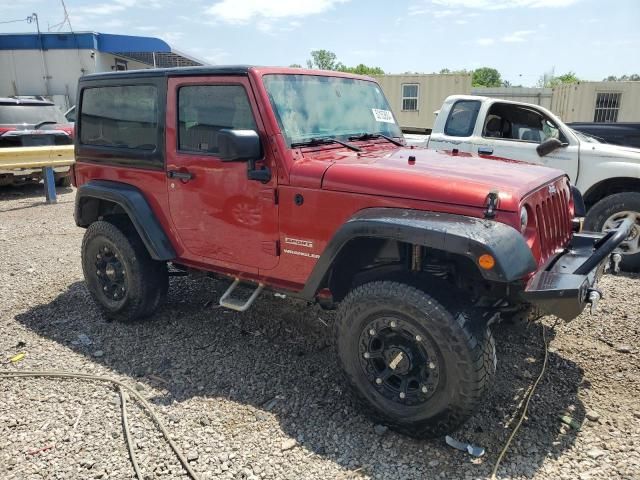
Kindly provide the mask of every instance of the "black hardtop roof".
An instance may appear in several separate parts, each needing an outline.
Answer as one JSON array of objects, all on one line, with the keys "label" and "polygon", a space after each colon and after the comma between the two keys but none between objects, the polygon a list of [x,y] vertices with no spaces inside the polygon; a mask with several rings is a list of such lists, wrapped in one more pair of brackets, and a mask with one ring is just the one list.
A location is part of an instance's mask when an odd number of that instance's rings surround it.
[{"label": "black hardtop roof", "polygon": [[34,98],[26,98],[4,97],[0,97],[0,105],[38,105],[47,106],[56,105],[52,102],[47,100],[43,100]]},{"label": "black hardtop roof", "polygon": [[207,66],[185,67],[146,69],[111,72],[105,72],[86,75],[80,78],[80,81],[100,80],[132,78],[151,78],[177,76],[196,76],[200,75],[204,76],[209,75],[246,75],[252,66],[250,65],[230,65],[226,66]]}]

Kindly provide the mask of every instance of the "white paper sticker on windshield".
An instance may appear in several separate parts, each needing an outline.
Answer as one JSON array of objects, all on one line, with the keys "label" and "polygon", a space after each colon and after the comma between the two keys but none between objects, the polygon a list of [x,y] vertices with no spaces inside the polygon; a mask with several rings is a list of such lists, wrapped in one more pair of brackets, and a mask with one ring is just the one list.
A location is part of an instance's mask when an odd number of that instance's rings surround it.
[{"label": "white paper sticker on windshield", "polygon": [[393,116],[391,111],[382,109],[378,109],[372,108],[372,110],[374,117],[377,122],[391,123],[395,123]]}]

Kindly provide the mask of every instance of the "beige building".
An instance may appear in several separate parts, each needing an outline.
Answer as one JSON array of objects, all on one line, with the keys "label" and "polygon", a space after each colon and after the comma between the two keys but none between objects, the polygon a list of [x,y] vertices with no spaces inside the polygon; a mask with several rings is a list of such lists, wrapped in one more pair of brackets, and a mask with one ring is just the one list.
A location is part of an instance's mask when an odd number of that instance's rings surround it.
[{"label": "beige building", "polygon": [[403,130],[408,131],[423,132],[432,128],[435,118],[434,111],[439,110],[443,102],[448,96],[456,94],[471,94],[471,74],[418,74],[412,75],[402,74],[377,76],[376,78],[380,84]]},{"label": "beige building", "polygon": [[516,101],[539,105],[547,109],[551,109],[553,90],[549,88],[521,87],[473,87],[471,91],[471,95],[478,95],[505,100]]},{"label": "beige building", "polygon": [[640,82],[627,81],[629,82],[582,82],[554,87],[553,92],[551,110],[565,122],[640,122]]},{"label": "beige building", "polygon": [[439,110],[444,100],[450,95],[458,94],[477,95],[540,105],[552,111],[566,122],[640,122],[640,82],[582,82],[550,88],[508,87],[487,88],[471,86],[471,74],[392,74],[376,76],[403,130],[407,132],[423,133],[431,131],[435,118],[434,111]]}]

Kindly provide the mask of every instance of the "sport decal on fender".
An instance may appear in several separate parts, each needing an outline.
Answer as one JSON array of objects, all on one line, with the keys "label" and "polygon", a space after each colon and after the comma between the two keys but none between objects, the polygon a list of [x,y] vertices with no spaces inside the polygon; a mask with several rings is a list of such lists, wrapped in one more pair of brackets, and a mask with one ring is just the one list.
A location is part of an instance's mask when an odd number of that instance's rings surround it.
[{"label": "sport decal on fender", "polygon": [[374,117],[377,122],[392,123],[396,124],[395,123],[392,112],[388,110],[371,108]]},{"label": "sport decal on fender", "polygon": [[285,237],[283,241],[287,244],[304,247],[307,248],[313,248],[313,242],[308,240],[297,239],[295,238]]}]

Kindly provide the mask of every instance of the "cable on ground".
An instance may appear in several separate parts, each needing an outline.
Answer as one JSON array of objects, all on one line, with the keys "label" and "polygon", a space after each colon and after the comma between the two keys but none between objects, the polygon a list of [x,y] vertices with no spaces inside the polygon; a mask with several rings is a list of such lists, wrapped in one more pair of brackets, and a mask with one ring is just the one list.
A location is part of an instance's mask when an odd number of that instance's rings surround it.
[{"label": "cable on ground", "polygon": [[[527,414],[530,401],[539,383],[544,375],[548,361],[548,343],[546,337],[546,332],[545,325],[541,323],[542,329],[542,338],[544,346],[544,358],[542,368],[540,373],[527,394],[523,409],[520,417],[498,457],[495,464],[490,477],[491,480],[496,480],[497,471],[510,445],[523,422]],[[553,332],[558,321],[557,319],[551,328]]]},{"label": "cable on ground", "polygon": [[199,476],[191,467],[187,459],[175,443],[170,437],[166,429],[145,398],[136,391],[122,382],[118,380],[107,377],[89,374],[79,373],[73,373],[58,371],[0,371],[0,378],[27,378],[32,377],[54,379],[75,379],[89,381],[95,381],[114,384],[119,388],[121,403],[123,426],[124,434],[129,451],[130,458],[137,476],[139,480],[143,479],[133,451],[133,446],[131,440],[126,411],[126,402],[124,394],[125,391],[138,401],[146,412],[152,419],[165,438],[171,448],[190,477],[194,480],[199,480]]}]

